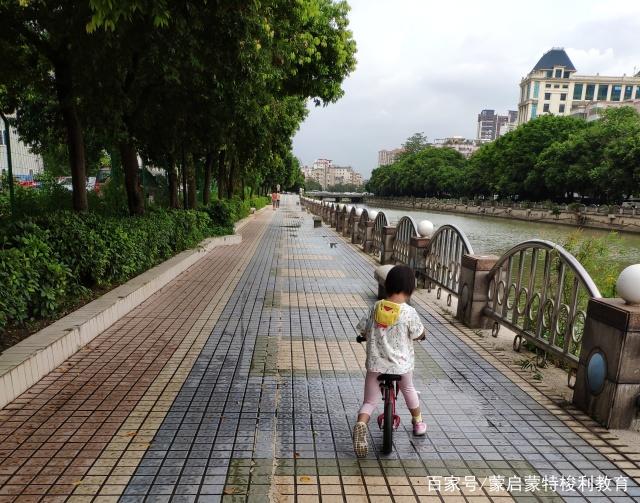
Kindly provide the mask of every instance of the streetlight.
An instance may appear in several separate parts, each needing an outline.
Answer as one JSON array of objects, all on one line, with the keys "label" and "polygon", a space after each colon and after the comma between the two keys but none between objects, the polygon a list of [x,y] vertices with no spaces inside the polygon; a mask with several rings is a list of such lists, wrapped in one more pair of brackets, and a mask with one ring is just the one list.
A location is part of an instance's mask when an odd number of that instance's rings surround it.
[{"label": "streetlight", "polygon": [[12,216],[15,216],[15,204],[14,185],[12,164],[12,160],[10,140],[10,127],[9,122],[7,118],[4,113],[0,109],[0,116],[4,122],[4,126],[5,142],[7,153],[7,157],[8,177],[9,181],[10,203],[11,210]]}]

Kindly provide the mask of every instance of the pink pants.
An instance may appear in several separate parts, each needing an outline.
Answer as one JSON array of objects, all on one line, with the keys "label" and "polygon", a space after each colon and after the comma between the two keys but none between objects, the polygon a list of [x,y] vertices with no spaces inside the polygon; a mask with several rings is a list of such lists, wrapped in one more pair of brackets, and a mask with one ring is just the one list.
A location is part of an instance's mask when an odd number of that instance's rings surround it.
[{"label": "pink pants", "polygon": [[[370,416],[380,401],[381,397],[380,385],[377,379],[380,373],[367,371],[365,382],[364,397],[364,402],[358,414],[366,414]],[[402,379],[398,383],[406,404],[409,409],[414,409],[419,407],[419,400],[417,392],[412,381],[412,371],[402,375]]]}]

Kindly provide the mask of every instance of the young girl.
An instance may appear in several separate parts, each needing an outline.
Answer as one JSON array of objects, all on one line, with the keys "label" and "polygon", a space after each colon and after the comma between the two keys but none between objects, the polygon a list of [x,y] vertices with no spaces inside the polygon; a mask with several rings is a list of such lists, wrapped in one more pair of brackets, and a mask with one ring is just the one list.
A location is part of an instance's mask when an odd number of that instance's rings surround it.
[{"label": "young girl", "polygon": [[361,408],[354,428],[353,437],[354,449],[358,457],[366,457],[368,450],[367,424],[381,397],[377,376],[384,373],[402,375],[399,386],[405,401],[412,415],[413,434],[419,436],[426,434],[426,425],[422,420],[418,396],[412,381],[412,374],[414,366],[414,356],[413,341],[425,339],[425,330],[415,309],[407,304],[415,288],[415,276],[413,270],[407,266],[397,265],[390,270],[385,281],[386,299],[376,303],[370,311],[357,325],[357,331],[367,339],[366,377],[364,395],[364,402]]}]

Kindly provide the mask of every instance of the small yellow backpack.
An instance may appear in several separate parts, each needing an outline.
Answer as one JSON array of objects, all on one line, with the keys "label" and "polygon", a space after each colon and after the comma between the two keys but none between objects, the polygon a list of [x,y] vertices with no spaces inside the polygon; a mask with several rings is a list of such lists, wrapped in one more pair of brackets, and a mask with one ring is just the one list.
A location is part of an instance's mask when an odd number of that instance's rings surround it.
[{"label": "small yellow backpack", "polygon": [[377,325],[384,328],[391,326],[396,323],[399,317],[401,309],[401,305],[385,300],[383,300],[376,303],[374,318]]}]

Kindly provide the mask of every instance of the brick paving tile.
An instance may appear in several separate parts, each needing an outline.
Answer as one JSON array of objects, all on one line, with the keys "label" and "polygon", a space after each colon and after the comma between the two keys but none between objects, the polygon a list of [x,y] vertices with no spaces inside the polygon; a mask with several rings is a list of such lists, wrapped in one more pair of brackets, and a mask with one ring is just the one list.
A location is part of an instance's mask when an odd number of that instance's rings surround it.
[{"label": "brick paving tile", "polygon": [[[617,444],[617,439],[571,410],[562,409],[548,397],[548,390],[528,384],[517,371],[486,350],[472,332],[448,320],[424,292],[417,293],[413,303],[429,328],[429,340],[416,346],[416,380],[429,433],[421,439],[412,437],[409,415],[400,399],[401,426],[394,436],[394,452],[388,456],[380,455],[381,431],[371,428],[369,457],[357,460],[351,446],[351,428],[362,398],[365,349],[354,341],[354,326],[376,297],[372,260],[327,227],[313,228],[311,217],[296,204],[297,198],[286,196],[279,211],[266,210],[242,230],[243,245],[215,250],[0,412],[0,503],[26,497],[34,501],[173,501],[374,502],[639,501],[638,452]],[[626,476],[627,490],[591,490],[576,483],[582,475],[614,479]],[[547,490],[539,484],[546,476]]]},{"label": "brick paving tile", "polygon": [[[163,389],[170,384],[170,378],[163,383],[158,380],[171,358],[176,356],[182,343],[208,323],[214,325],[228,294],[210,286],[236,283],[243,268],[259,243],[264,227],[272,215],[264,211],[241,230],[243,245],[213,249],[207,256],[103,333],[83,349],[41,380],[0,412],[0,497],[2,501],[32,500],[53,501],[70,499],[70,495],[77,494],[80,500],[92,500],[95,494],[121,494],[130,478],[123,480],[118,493],[116,484],[103,485],[115,464],[106,462],[102,471],[95,460],[119,459],[122,450],[104,451],[118,434],[123,447],[132,445],[138,431],[120,434],[121,425],[129,423],[150,389]],[[125,460],[133,474],[155,431],[140,446],[140,453]],[[158,394],[152,394],[147,411],[155,404]]]}]

